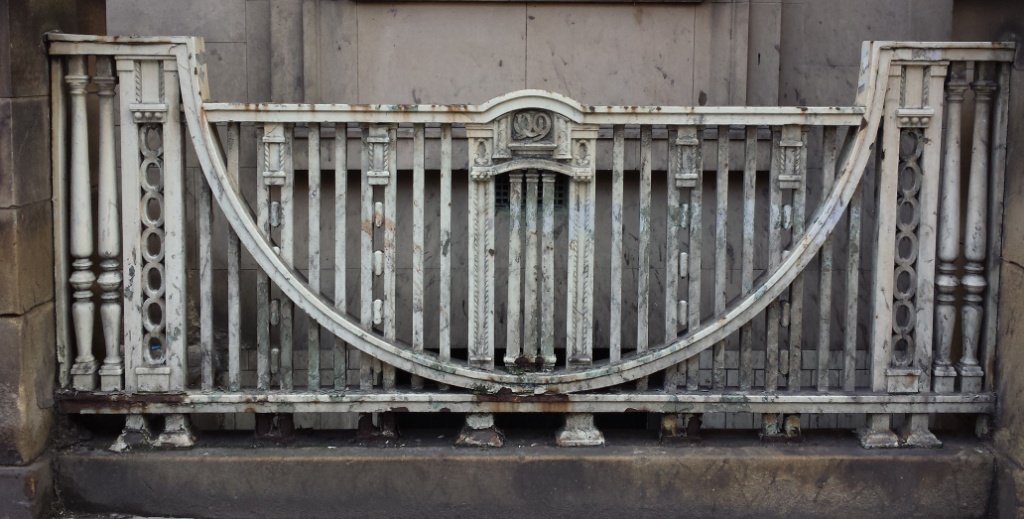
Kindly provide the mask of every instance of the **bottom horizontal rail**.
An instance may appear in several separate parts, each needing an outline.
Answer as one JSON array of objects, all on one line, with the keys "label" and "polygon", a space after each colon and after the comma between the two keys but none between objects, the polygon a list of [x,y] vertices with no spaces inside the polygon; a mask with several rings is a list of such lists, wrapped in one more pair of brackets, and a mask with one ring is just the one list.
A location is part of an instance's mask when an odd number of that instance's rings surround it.
[{"label": "bottom horizontal rail", "polygon": [[662,392],[518,395],[435,392],[382,392],[356,391],[342,392],[197,392],[161,393],[104,393],[63,391],[58,394],[58,408],[61,412],[83,414],[244,413],[431,412],[486,413],[541,412],[554,413],[609,413],[632,412],[673,413],[706,413],[721,412],[830,414],[835,413],[994,413],[996,399],[994,393],[890,395],[865,392],[836,394],[800,393],[769,394],[750,392],[714,393],[668,393]]}]

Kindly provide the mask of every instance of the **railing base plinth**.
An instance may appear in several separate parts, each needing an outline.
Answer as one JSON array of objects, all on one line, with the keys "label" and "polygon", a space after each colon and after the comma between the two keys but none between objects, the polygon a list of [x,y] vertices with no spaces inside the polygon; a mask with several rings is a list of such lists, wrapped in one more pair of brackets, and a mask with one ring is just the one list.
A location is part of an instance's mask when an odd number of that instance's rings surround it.
[{"label": "railing base plinth", "polygon": [[670,413],[662,416],[659,438],[661,442],[668,443],[697,443],[701,442],[700,431],[702,423],[702,414],[680,413]]},{"label": "railing base plinth", "polygon": [[800,414],[762,414],[762,425],[759,433],[759,437],[762,442],[767,442],[771,443],[782,442],[793,443],[802,442],[803,438],[800,425]]},{"label": "railing base plinth", "polygon": [[100,387],[100,391],[109,392],[123,390],[123,378],[124,371],[122,367],[118,366],[104,366],[99,369]]},{"label": "railing base plinth", "polygon": [[938,448],[942,446],[942,442],[929,430],[929,418],[927,414],[916,414],[912,415],[908,415],[906,425],[902,427],[899,434],[902,445],[906,447],[923,448]]},{"label": "railing base plinth", "polygon": [[84,391],[92,391],[96,389],[98,384],[97,365],[96,361],[75,363],[70,372],[72,376],[72,386],[75,390]]},{"label": "railing base plinth", "polygon": [[602,432],[595,427],[593,414],[589,413],[570,413],[565,415],[565,425],[556,433],[556,442],[558,446],[565,447],[579,447],[602,446],[606,443]]},{"label": "railing base plinth", "polygon": [[932,378],[933,382],[934,392],[943,394],[955,392],[956,375],[955,371],[950,368],[948,374],[941,374],[937,368]]},{"label": "railing base plinth", "polygon": [[960,373],[959,382],[959,391],[963,393],[976,393],[982,390],[983,371],[977,366],[967,366],[957,368]]},{"label": "railing base plinth", "polygon": [[460,432],[454,444],[459,447],[472,447],[499,448],[503,447],[505,439],[503,433],[494,425],[494,415],[491,413],[470,413],[466,415],[466,424]]}]

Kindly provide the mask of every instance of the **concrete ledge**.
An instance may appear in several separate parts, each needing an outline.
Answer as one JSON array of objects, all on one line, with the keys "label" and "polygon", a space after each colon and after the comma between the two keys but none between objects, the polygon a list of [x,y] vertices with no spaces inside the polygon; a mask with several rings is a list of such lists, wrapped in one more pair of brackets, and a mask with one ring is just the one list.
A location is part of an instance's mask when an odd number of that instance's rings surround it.
[{"label": "concrete ledge", "polygon": [[854,518],[900,517],[965,518],[986,516],[994,471],[994,457],[988,447],[977,442],[948,441],[943,449],[868,451],[856,447],[852,440],[813,443],[795,447],[709,442],[700,447],[664,446],[649,441],[631,444],[611,438],[607,447],[568,449],[511,442],[504,449],[486,450],[455,449],[449,446],[360,447],[343,441],[312,447],[253,449],[210,447],[188,451],[115,454],[99,449],[78,449],[60,454],[57,479],[63,500],[70,510],[206,518],[232,517],[303,518],[326,517],[582,517],[595,518],[644,517],[734,518],[807,517]]},{"label": "concrete ledge", "polygon": [[50,460],[49,456],[43,456],[32,464],[14,467],[0,466],[0,517],[6,519],[41,518],[49,507],[53,497],[53,484]]}]

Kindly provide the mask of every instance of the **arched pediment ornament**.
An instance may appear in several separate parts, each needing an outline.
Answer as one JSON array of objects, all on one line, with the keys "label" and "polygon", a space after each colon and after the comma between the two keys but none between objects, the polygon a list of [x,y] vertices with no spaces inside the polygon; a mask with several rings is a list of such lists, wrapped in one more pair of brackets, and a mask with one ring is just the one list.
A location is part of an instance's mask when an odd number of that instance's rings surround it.
[{"label": "arched pediment ornament", "polygon": [[490,124],[467,125],[467,136],[475,139],[471,153],[471,179],[485,181],[497,174],[519,169],[536,168],[545,169],[570,176],[577,181],[588,181],[593,178],[592,169],[594,142],[597,136],[597,126],[578,124],[558,112],[536,108],[525,108],[502,114]]}]

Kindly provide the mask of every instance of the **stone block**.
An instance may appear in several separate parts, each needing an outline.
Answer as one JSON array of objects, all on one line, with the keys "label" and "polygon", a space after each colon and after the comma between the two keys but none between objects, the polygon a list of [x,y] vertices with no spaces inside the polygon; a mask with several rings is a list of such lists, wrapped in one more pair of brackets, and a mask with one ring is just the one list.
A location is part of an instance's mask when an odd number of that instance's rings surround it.
[{"label": "stone block", "polygon": [[21,467],[0,467],[0,517],[7,519],[32,519],[44,516],[53,498],[53,478],[50,460],[49,456],[45,456],[28,465]]},{"label": "stone block", "polygon": [[529,6],[527,52],[527,87],[555,91],[587,104],[696,104],[694,60],[695,42],[694,20],[695,7],[674,5],[604,5],[599,8],[584,9],[568,4],[542,4]]},{"label": "stone block", "polygon": [[53,299],[53,247],[50,202],[38,202],[26,207],[0,209],[0,250],[6,251],[0,257],[0,297],[0,315],[13,315],[22,314],[41,303]]},{"label": "stone block", "polygon": [[[548,445],[531,446],[535,438],[510,438],[503,449],[451,449],[450,438],[436,439],[435,433],[425,438],[405,439],[403,448],[370,448],[340,444],[300,448],[229,448],[204,446],[201,440],[192,451],[163,452],[158,455],[120,455],[99,449],[83,448],[60,453],[58,483],[66,505],[101,512],[131,511],[138,514],[185,517],[337,517],[340,509],[350,516],[397,517],[561,517],[616,518],[625,516],[706,518],[739,517],[826,517],[851,518],[904,517],[952,518],[985,517],[995,465],[991,451],[975,442],[950,442],[942,449],[917,449],[868,453],[849,444],[805,445],[800,448],[732,442],[728,445],[676,447],[612,442],[601,448],[567,451]],[[174,492],[152,491],[173,488]]]},{"label": "stone block", "polygon": [[387,4],[365,3],[358,10],[359,41],[358,50],[359,103],[481,103],[491,98],[526,86],[526,34],[524,6],[520,4],[493,3],[468,9],[465,5],[447,4]]},{"label": "stone block", "polygon": [[46,448],[51,427],[56,360],[55,355],[54,309],[52,303],[45,303],[20,316],[0,317],[0,465],[21,465],[31,462]]},{"label": "stone block", "polygon": [[173,2],[158,0],[107,0],[107,23],[108,33],[114,35],[166,36],[175,35],[200,36],[208,42],[245,42],[246,5],[244,0],[223,0],[212,2],[205,0],[181,0]]},{"label": "stone block", "polygon": [[215,42],[206,44],[208,70],[211,99],[215,101],[232,102],[247,102],[246,65],[246,45],[242,43],[219,43]]},{"label": "stone block", "polygon": [[[69,33],[102,34],[104,30],[102,0],[10,0],[0,4],[3,13],[0,17],[0,25],[5,25],[8,37],[8,43],[0,53],[8,53],[6,57],[0,59],[0,84],[7,83],[9,95],[14,97],[45,96],[49,91],[49,65],[44,38],[45,32],[58,31]],[[0,92],[4,92],[5,87],[0,85]],[[2,67],[5,59],[8,67]]]},{"label": "stone block", "polygon": [[[1006,403],[1017,403],[1024,402],[1024,382],[1019,375],[1024,368],[1024,351],[1011,346],[1021,344],[1024,339],[1024,305],[1019,304],[1024,298],[1024,268],[1014,263],[1004,262],[1002,267],[1000,295],[999,343],[1002,347],[998,354],[996,379],[998,383],[997,390],[1000,401]],[[1000,410],[996,422],[995,443],[1005,455],[1018,464],[1024,464],[1024,434],[1020,434],[1024,427],[1024,405],[1000,405]]]},{"label": "stone block", "polygon": [[23,98],[0,99],[0,208],[26,205],[31,203],[50,199],[51,193],[49,98],[39,96]]}]

